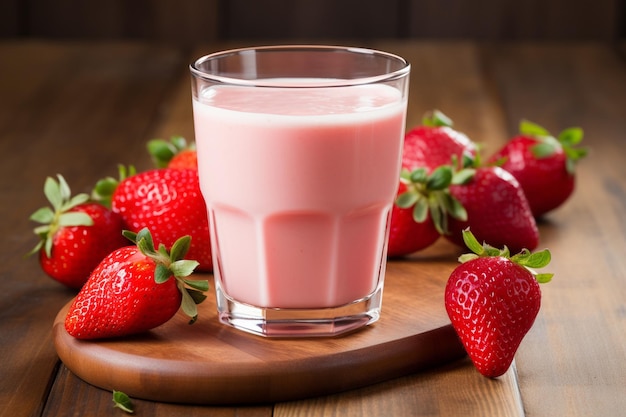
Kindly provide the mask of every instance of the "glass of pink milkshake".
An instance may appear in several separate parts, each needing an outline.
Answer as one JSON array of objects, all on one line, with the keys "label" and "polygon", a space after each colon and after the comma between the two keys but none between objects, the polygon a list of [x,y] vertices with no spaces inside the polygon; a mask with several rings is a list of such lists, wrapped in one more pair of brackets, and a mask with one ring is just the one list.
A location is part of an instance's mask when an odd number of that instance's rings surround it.
[{"label": "glass of pink milkshake", "polygon": [[386,263],[386,250],[390,213],[398,187],[406,114],[410,65],[400,57],[376,50],[331,46],[294,45],[250,48],[225,51],[202,57],[191,65],[194,120],[200,183],[209,216],[219,320],[244,331],[265,336],[331,336],[351,331],[376,321],[380,314]]}]

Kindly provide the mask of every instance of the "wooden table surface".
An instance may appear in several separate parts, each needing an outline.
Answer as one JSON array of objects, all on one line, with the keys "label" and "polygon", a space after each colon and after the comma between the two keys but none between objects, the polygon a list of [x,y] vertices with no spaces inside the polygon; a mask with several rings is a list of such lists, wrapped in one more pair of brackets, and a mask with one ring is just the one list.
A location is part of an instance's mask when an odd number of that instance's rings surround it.
[{"label": "wooden table surface", "polygon": [[[484,145],[487,154],[515,133],[520,119],[527,118],[555,132],[574,125],[583,127],[590,156],[579,164],[577,189],[572,199],[540,222],[541,244],[552,249],[554,280],[543,288],[543,304],[537,320],[518,351],[514,368],[495,381],[481,377],[466,359],[420,373],[344,393],[284,403],[239,407],[193,406],[134,400],[137,415],[148,416],[539,416],[622,416],[626,411],[626,113],[626,46],[589,43],[520,44],[455,42],[381,41],[364,45],[401,54],[412,63],[408,128],[418,124],[424,111],[438,107],[455,120],[457,128]],[[185,50],[171,46],[130,43],[81,43],[0,41],[0,191],[2,198],[0,213],[0,417],[93,415],[118,417],[123,411],[112,408],[111,393],[84,383],[59,362],[52,341],[52,323],[58,310],[76,294],[47,278],[34,258],[22,258],[36,242],[28,216],[45,202],[42,190],[45,177],[61,172],[75,191],[88,191],[99,177],[116,174],[117,163],[134,164],[141,170],[152,166],[144,147],[148,139],[179,134],[193,139],[188,63],[196,56],[235,45],[213,44]],[[436,246],[403,261],[412,268],[434,268],[445,275],[456,263],[457,249],[441,240]]]}]

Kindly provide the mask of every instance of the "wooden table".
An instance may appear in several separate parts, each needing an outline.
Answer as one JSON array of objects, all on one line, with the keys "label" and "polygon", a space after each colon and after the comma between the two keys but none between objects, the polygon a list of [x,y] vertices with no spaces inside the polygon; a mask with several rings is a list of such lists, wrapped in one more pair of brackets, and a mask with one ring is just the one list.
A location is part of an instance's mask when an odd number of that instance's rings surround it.
[{"label": "wooden table", "polygon": [[[466,359],[429,371],[330,396],[266,405],[238,407],[191,406],[135,400],[136,415],[199,416],[515,416],[619,416],[626,411],[626,196],[626,46],[588,43],[524,44],[481,44],[462,42],[379,41],[365,45],[404,55],[413,64],[408,127],[418,124],[424,111],[439,107],[456,121],[456,127],[491,151],[514,133],[521,118],[528,118],[555,132],[573,125],[583,126],[591,155],[579,165],[578,189],[571,200],[540,223],[541,246],[552,249],[554,281],[543,287],[544,301],[539,317],[518,352],[514,368],[496,381],[481,377]],[[88,191],[100,176],[115,175],[117,163],[134,164],[142,170],[152,166],[144,146],[148,139],[179,134],[193,139],[188,69],[192,57],[234,45],[212,44],[185,51],[171,46],[125,43],[69,43],[0,41],[0,121],[1,187],[0,224],[2,260],[0,270],[0,417],[81,415],[118,416],[123,412],[111,407],[111,393],[84,383],[59,362],[52,341],[51,325],[58,310],[76,294],[46,277],[35,259],[22,259],[35,242],[29,215],[45,203],[42,191],[44,177],[61,172],[76,191]],[[435,247],[401,262],[420,267],[438,268],[443,275],[453,267],[458,250],[441,241]]]}]

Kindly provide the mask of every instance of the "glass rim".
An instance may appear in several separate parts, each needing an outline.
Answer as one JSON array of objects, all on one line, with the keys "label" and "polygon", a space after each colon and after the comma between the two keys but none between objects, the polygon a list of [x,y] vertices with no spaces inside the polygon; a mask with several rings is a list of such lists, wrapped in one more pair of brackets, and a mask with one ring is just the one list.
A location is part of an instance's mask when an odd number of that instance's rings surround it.
[{"label": "glass rim", "polygon": [[[410,70],[410,63],[399,55],[375,49],[360,47],[333,45],[295,44],[287,45],[255,46],[228,49],[215,52],[202,56],[191,63],[189,69],[194,77],[207,81],[211,81],[223,84],[253,87],[309,88],[351,86],[372,84],[399,79],[409,74]],[[400,63],[401,67],[396,70],[370,76],[358,77],[351,79],[324,80],[319,82],[296,85],[269,79],[247,79],[213,74],[200,68],[202,64],[214,59],[243,53],[249,51],[265,51],[286,52],[291,50],[306,51],[339,51],[357,54],[377,56]]]}]

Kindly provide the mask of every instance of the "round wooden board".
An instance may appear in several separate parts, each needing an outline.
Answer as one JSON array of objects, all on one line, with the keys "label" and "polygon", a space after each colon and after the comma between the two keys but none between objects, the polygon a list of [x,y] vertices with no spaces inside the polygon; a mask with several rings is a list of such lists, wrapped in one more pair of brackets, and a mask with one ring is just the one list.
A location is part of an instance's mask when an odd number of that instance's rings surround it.
[{"label": "round wooden board", "polygon": [[443,288],[450,269],[447,265],[405,261],[388,263],[381,317],[379,321],[363,329],[340,337],[295,339],[272,339],[248,334],[218,323],[214,298],[211,294],[200,307],[198,322],[190,326],[181,312],[167,323],[145,334],[113,340],[93,341],[78,341],[65,332],[63,323],[69,304],[60,310],[54,322],[53,335],[57,353],[68,369],[87,382],[106,390],[120,390],[132,397],[163,402],[206,404],[246,404],[285,401],[345,391],[402,376],[458,359],[466,354],[450,324],[443,305]]}]

